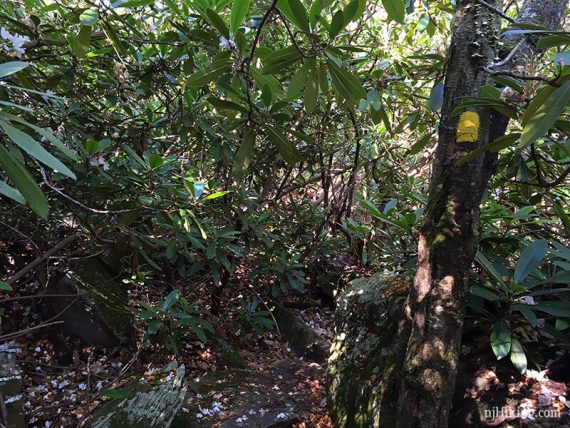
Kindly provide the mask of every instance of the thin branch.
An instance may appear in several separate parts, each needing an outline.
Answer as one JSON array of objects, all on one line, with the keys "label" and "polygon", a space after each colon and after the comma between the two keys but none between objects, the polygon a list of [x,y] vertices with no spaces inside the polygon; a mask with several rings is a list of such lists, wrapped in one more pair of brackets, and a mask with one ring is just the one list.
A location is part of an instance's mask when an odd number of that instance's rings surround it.
[{"label": "thin branch", "polygon": [[492,64],[488,66],[488,69],[503,66],[509,62],[513,57],[517,50],[524,44],[525,40],[523,37],[517,44],[509,53],[504,59],[496,63],[492,63]]},{"label": "thin branch", "polygon": [[246,61],[248,71],[254,56],[255,52],[257,48],[261,35],[262,30],[264,26],[269,18],[271,14],[276,8],[278,0],[273,0],[269,8],[263,16],[256,33],[250,53]]},{"label": "thin branch", "polygon": [[73,234],[65,238],[43,254],[35,259],[30,263],[25,266],[19,271],[11,277],[5,282],[12,285],[19,279],[29,271],[38,265],[47,258],[60,250],[68,245],[75,240],[78,236],[75,232]]},{"label": "thin branch", "polygon": [[92,208],[88,206],[66,194],[61,190],[52,185],[49,181],[46,173],[44,168],[36,162],[41,174],[42,178],[44,184],[56,193],[62,197],[70,201],[79,206],[85,210],[95,213],[100,214],[118,214],[132,212],[137,210],[137,208],[117,210],[103,210]]},{"label": "thin branch", "polygon": [[282,13],[279,9],[277,9],[277,13],[278,13],[285,26],[287,32],[292,42],[297,50],[303,58],[313,58],[317,57],[320,53],[321,51],[319,50],[309,54],[305,53],[302,48],[301,48],[297,42],[293,33],[286,19]]},{"label": "thin branch", "polygon": [[504,13],[500,10],[496,8],[492,5],[483,0],[476,0],[477,3],[485,7],[509,22],[514,24],[518,23],[515,20]]},{"label": "thin branch", "polygon": [[550,79],[545,77],[539,76],[527,76],[514,73],[506,71],[501,71],[495,72],[491,70],[488,67],[484,69],[492,75],[497,76],[506,76],[525,81],[541,81],[555,87],[560,87],[561,85],[557,81],[559,76]]}]

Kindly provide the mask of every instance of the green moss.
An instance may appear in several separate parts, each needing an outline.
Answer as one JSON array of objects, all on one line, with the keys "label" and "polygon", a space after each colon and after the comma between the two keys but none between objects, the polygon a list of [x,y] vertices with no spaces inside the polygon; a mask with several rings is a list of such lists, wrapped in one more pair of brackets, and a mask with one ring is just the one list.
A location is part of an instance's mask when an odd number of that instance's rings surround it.
[{"label": "green moss", "polygon": [[113,333],[123,344],[130,340],[132,331],[132,317],[127,307],[127,296],[125,292],[105,268],[101,262],[95,258],[85,260],[80,264],[73,266],[74,278],[84,292],[84,296],[96,310],[103,320]]},{"label": "green moss", "polygon": [[390,289],[396,278],[383,274],[377,274],[369,278],[360,278],[350,282],[337,298],[337,308],[335,316],[336,334],[331,347],[328,374],[328,398],[330,414],[336,426],[343,427],[367,428],[379,426],[379,410],[382,397],[382,386],[385,379],[389,379],[401,355],[393,346],[402,312],[403,300],[399,295],[392,293]]}]

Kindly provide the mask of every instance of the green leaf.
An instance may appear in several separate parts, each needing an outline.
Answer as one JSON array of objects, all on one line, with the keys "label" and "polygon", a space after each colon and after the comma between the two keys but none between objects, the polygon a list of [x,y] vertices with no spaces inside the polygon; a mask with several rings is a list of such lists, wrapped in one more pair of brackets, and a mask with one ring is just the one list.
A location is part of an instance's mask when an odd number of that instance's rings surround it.
[{"label": "green leaf", "polygon": [[485,271],[489,275],[500,285],[504,288],[506,286],[502,278],[502,277],[493,265],[484,255],[481,251],[477,251],[475,256],[475,260]]},{"label": "green leaf", "polygon": [[245,17],[249,8],[250,0],[234,0],[231,10],[231,21],[230,26],[232,34],[235,34],[239,28]]},{"label": "green leaf", "polygon": [[410,148],[410,153],[409,151],[408,155],[414,155],[420,152],[421,151],[430,143],[432,136],[429,132],[423,136]]},{"label": "green leaf", "polygon": [[89,47],[91,38],[92,31],[92,27],[90,26],[83,25],[79,32],[76,36],[70,35],[70,44],[72,51],[78,58],[82,58],[89,51]]},{"label": "green leaf", "polygon": [[232,110],[237,111],[244,113],[248,113],[250,111],[245,107],[243,106],[228,100],[223,100],[219,98],[213,97],[208,97],[208,102],[214,106],[219,108]]},{"label": "green leaf", "polygon": [[512,338],[511,350],[510,354],[510,358],[512,362],[522,375],[527,371],[527,359],[523,348],[519,341],[515,338]]},{"label": "green leaf", "polygon": [[508,355],[511,349],[512,337],[510,328],[504,320],[500,320],[495,323],[490,337],[492,349],[496,356],[498,360],[503,358]]},{"label": "green leaf", "polygon": [[[228,28],[222,18],[212,9],[208,8],[206,11],[206,14],[211,25],[219,31],[221,35],[227,39],[231,38],[230,37],[230,33]],[[233,14],[233,9],[232,12]]]},{"label": "green leaf", "polygon": [[444,86],[443,84],[438,82],[432,88],[428,102],[428,106],[429,110],[435,112],[440,110],[443,104],[443,100]]},{"label": "green leaf", "polygon": [[251,133],[247,133],[244,137],[242,142],[235,156],[234,161],[232,168],[232,173],[233,179],[237,181],[241,179],[248,168],[253,154],[255,141],[255,134]]},{"label": "green leaf", "polygon": [[570,317],[570,302],[566,301],[549,301],[545,302],[541,302],[533,306],[533,308],[557,317]]},{"label": "green leaf", "polygon": [[80,15],[79,19],[81,24],[85,26],[93,26],[97,23],[99,16],[99,12],[95,9],[87,9]]},{"label": "green leaf", "polygon": [[555,329],[559,331],[562,331],[568,329],[570,326],[570,319],[560,319],[560,318],[556,320],[555,325]]},{"label": "green leaf", "polygon": [[545,135],[564,111],[570,100],[570,80],[565,82],[562,86],[557,88],[551,92],[543,102],[539,105],[532,105],[536,102],[539,103],[543,100],[536,101],[538,97],[531,102],[527,110],[531,109],[531,105],[535,111],[525,124],[521,136],[520,147],[526,147]]},{"label": "green leaf", "polygon": [[524,249],[516,266],[513,278],[513,281],[519,284],[541,263],[548,250],[548,242],[545,240],[536,240]]},{"label": "green leaf", "polygon": [[300,0],[279,0],[282,1],[287,1],[289,8],[292,13],[293,18],[293,22],[304,32],[309,33],[310,31],[309,21],[307,12]]},{"label": "green leaf", "polygon": [[307,79],[308,71],[307,63],[305,63],[295,74],[291,79],[289,86],[287,90],[287,98],[291,98],[295,96],[301,92],[305,86],[305,83]]},{"label": "green leaf", "polygon": [[398,22],[403,23],[405,18],[405,5],[403,0],[382,0],[383,5],[390,19]]},{"label": "green leaf", "polygon": [[335,38],[342,29],[343,29],[345,25],[345,21],[344,16],[342,11],[338,10],[333,16],[329,29],[329,35],[331,39]]},{"label": "green leaf", "polygon": [[345,100],[354,103],[358,100],[366,97],[366,92],[362,86],[358,78],[340,67],[331,60],[329,59],[327,63],[332,80],[335,87],[340,96]]},{"label": "green leaf", "polygon": [[99,152],[101,149],[99,142],[93,139],[88,139],[85,143],[85,148],[90,156],[92,156]]},{"label": "green leaf", "polygon": [[124,46],[116,33],[113,28],[107,21],[103,21],[103,27],[104,25],[106,31],[105,32],[107,36],[110,40],[113,46],[119,54],[120,55],[124,55],[128,54]]},{"label": "green leaf", "polygon": [[217,61],[206,67],[202,69],[190,76],[186,82],[188,86],[198,88],[206,85],[212,81],[216,79],[224,73],[230,70],[230,67],[227,60],[223,59]]},{"label": "green leaf", "polygon": [[359,0],[354,0],[348,4],[344,9],[343,12],[344,22],[344,26],[348,25],[351,21],[353,21],[357,20],[360,16],[358,13],[360,8],[360,4]]},{"label": "green leaf", "polygon": [[179,290],[173,290],[167,295],[162,304],[162,310],[166,311],[168,310],[178,301],[181,296],[181,294]]},{"label": "green leaf", "polygon": [[514,214],[513,218],[519,220],[528,218],[530,213],[531,213],[537,209],[533,206],[525,206],[520,209]]},{"label": "green leaf", "polygon": [[569,237],[570,235],[570,217],[563,209],[558,203],[553,203],[553,207],[556,213],[562,222],[562,223],[564,227]]},{"label": "green leaf", "polygon": [[524,89],[522,85],[514,78],[506,76],[491,76],[493,80],[494,80],[498,83],[505,86],[505,87],[509,87],[516,91],[520,93],[524,93]]},{"label": "green leaf", "polygon": [[13,291],[13,287],[8,283],[4,281],[0,281],[0,290],[9,291]]},{"label": "green leaf", "polygon": [[230,191],[220,191],[213,193],[203,198],[204,201],[209,200],[216,199],[230,193]]},{"label": "green leaf", "polygon": [[306,87],[304,97],[304,103],[307,113],[311,114],[315,109],[317,104],[318,92],[318,77],[316,61],[314,58],[307,59],[308,70],[308,74],[306,82]]},{"label": "green leaf", "polygon": [[461,157],[457,162],[458,166],[478,157],[487,151],[494,152],[496,153],[504,149],[513,145],[517,141],[520,136],[520,133],[513,133],[511,134],[505,135],[496,139],[492,142],[473,151]]},{"label": "green leaf", "polygon": [[30,174],[5,148],[0,146],[0,164],[10,179],[23,196],[32,210],[42,217],[47,217],[48,211],[48,202],[44,195]]},{"label": "green leaf", "polygon": [[29,63],[21,61],[9,61],[11,62],[7,62],[0,64],[0,78],[2,78],[20,71],[24,69],[29,66]]},{"label": "green leaf", "polygon": [[101,395],[103,396],[110,397],[110,398],[118,400],[126,398],[130,396],[131,394],[131,390],[127,389],[106,389],[101,391]]},{"label": "green leaf", "polygon": [[76,179],[75,174],[71,171],[60,161],[47,151],[37,142],[27,134],[13,127],[4,121],[0,121],[0,125],[12,141],[21,148],[28,154],[49,167],[71,178]]},{"label": "green leaf", "polygon": [[159,155],[155,154],[151,154],[148,159],[148,163],[151,169],[155,169],[158,168],[164,164],[164,159]]},{"label": "green leaf", "polygon": [[264,65],[260,72],[263,74],[273,74],[279,72],[281,72],[288,67],[301,59],[301,56],[295,46],[290,46],[283,49],[278,50],[263,58]]},{"label": "green leaf", "polygon": [[478,285],[474,285],[470,287],[470,292],[473,294],[483,298],[489,301],[493,302],[502,300],[501,296],[500,296],[486,288]]},{"label": "green leaf", "polygon": [[567,35],[550,35],[541,38],[537,43],[537,47],[542,50],[545,50],[551,48],[565,45],[570,44],[570,37]]},{"label": "green leaf", "polygon": [[5,182],[0,180],[0,194],[2,194],[7,197],[21,204],[25,204],[27,202],[26,201],[22,194],[16,189],[11,186],[10,186]]},{"label": "green leaf", "polygon": [[177,251],[177,247],[176,240],[170,240],[166,248],[165,253],[166,257],[170,260],[174,259],[176,255]]},{"label": "green leaf", "polygon": [[47,130],[40,127],[36,126],[17,116],[10,114],[2,112],[0,115],[5,117],[11,121],[15,121],[29,127],[46,139],[54,146],[63,154],[67,157],[74,161],[78,161],[76,154],[71,150],[59,139],[51,132]]},{"label": "green leaf", "polygon": [[529,305],[523,304],[515,304],[511,306],[512,310],[517,310],[522,313],[525,318],[526,318],[533,327],[536,327],[538,321],[537,317],[535,313],[530,307]]},{"label": "green leaf", "polygon": [[309,19],[311,27],[314,28],[316,25],[321,15],[322,10],[323,6],[323,1],[321,0],[314,0],[310,8],[309,13]]},{"label": "green leaf", "polygon": [[269,138],[274,142],[278,150],[285,160],[288,163],[292,165],[302,160],[304,158],[293,143],[289,140],[282,134],[271,126],[266,127],[268,134]]}]

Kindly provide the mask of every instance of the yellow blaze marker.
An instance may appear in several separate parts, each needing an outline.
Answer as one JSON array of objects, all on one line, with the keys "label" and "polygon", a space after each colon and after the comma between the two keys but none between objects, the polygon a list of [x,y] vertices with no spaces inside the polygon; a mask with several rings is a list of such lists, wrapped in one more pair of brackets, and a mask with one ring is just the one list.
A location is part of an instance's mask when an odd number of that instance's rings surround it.
[{"label": "yellow blaze marker", "polygon": [[470,142],[477,142],[478,138],[479,122],[480,124],[478,112],[468,112],[461,113],[459,121],[457,128],[456,141],[457,143]]}]

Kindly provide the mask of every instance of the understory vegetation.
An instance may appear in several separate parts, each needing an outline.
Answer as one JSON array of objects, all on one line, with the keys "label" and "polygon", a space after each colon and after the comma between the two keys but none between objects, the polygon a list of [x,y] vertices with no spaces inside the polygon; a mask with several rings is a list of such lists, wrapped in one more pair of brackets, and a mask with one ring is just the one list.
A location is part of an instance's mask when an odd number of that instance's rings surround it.
[{"label": "understory vegetation", "polygon": [[[517,414],[496,423],[527,422],[537,408],[555,410],[559,424],[570,422],[570,34],[565,26],[566,1],[558,22],[526,20],[525,10],[541,1],[456,0],[0,0],[0,378],[22,375],[15,388],[0,380],[0,426],[387,426],[328,414],[325,372],[349,337],[338,338],[338,317],[387,326],[380,300],[403,305],[391,326],[394,336],[407,331],[408,362],[429,352],[412,352],[418,312],[436,326],[439,314],[413,300],[420,292],[425,252],[450,244],[444,253],[430,254],[432,284],[466,284],[463,307],[451,312],[464,333],[449,372],[458,375],[451,418],[460,418],[462,402],[473,400],[486,408],[513,406]],[[484,80],[473,95],[452,97],[463,85],[471,87],[469,71],[454,85],[451,41],[471,7],[497,19],[493,52],[472,41],[464,53],[467,62],[494,53],[477,66]],[[161,379],[155,392],[166,399],[168,411],[111,425],[112,405],[134,399],[140,378]],[[382,274],[384,288],[373,288],[377,313],[366,312],[364,299],[337,314],[337,337],[332,326],[338,294],[350,297],[350,280]],[[496,156],[486,180],[481,183],[480,214],[462,201],[477,194],[477,173],[466,188],[447,199],[446,180],[470,178],[471,166]],[[470,214],[476,248],[452,247],[465,228],[460,216]],[[445,256],[465,261],[467,273],[453,275],[438,265]],[[476,395],[467,383],[478,373],[491,386]],[[480,410],[481,421],[451,422],[460,427],[499,421]],[[493,23],[477,22],[477,38],[494,34]],[[432,217],[440,202],[455,222]],[[445,130],[457,129],[454,146],[445,146]],[[368,386],[383,378],[380,372],[366,373]],[[398,329],[396,323],[410,315],[416,324]],[[244,395],[266,397],[266,404],[244,400]],[[360,340],[359,354],[377,345]]]}]

